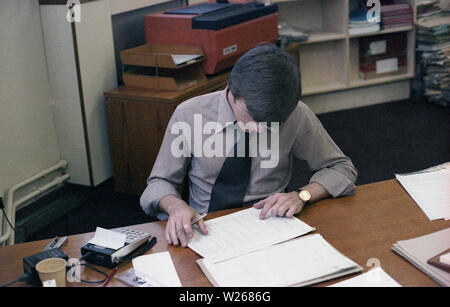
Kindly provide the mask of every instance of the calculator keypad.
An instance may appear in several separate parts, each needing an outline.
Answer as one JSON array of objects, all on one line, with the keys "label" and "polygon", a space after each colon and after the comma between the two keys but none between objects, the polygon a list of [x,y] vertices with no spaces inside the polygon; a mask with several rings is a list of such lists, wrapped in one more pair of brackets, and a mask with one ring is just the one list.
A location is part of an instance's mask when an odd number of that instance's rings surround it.
[{"label": "calculator keypad", "polygon": [[134,230],[126,228],[122,228],[116,231],[118,232],[126,235],[126,243],[129,244],[140,239],[141,238],[147,235],[148,235],[148,233]]}]

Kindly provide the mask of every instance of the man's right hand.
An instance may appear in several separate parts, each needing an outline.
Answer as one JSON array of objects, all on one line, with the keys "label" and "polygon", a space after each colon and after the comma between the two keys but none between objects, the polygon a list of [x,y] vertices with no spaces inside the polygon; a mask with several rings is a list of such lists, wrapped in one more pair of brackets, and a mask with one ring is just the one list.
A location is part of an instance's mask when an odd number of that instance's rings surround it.
[{"label": "man's right hand", "polygon": [[[169,215],[165,230],[165,234],[167,242],[176,246],[179,244],[183,247],[187,246],[188,242],[193,236],[193,230],[191,226],[191,221],[198,217],[199,215],[196,211],[185,202],[174,195],[168,195],[160,200],[159,207]],[[199,220],[198,224],[200,231],[204,234],[208,233],[203,220]],[[178,229],[183,229],[178,234],[177,233]]]}]

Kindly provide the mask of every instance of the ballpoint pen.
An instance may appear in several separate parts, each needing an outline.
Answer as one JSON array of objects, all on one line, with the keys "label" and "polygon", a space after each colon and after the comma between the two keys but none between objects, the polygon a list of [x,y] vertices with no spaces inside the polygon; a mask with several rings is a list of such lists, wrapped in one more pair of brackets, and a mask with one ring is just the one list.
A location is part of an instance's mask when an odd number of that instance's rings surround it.
[{"label": "ballpoint pen", "polygon": [[[191,226],[199,222],[199,221],[205,217],[206,217],[207,214],[206,213],[199,216],[199,217],[195,219],[191,222]],[[181,227],[181,228],[177,230],[177,237],[178,235],[180,232],[180,231],[184,230],[184,227]]]}]

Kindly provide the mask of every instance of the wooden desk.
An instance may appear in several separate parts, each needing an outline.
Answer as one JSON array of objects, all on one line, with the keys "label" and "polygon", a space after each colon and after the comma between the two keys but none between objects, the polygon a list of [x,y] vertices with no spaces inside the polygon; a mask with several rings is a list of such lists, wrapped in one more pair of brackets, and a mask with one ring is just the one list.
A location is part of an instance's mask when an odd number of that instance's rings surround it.
[{"label": "wooden desk", "polygon": [[121,86],[105,93],[105,98],[108,127],[109,142],[113,168],[116,191],[140,196],[146,187],[146,181],[152,169],[160,148],[166,128],[175,109],[182,102],[190,98],[226,88],[230,72],[226,72],[209,78],[205,81],[181,91],[167,91]]},{"label": "wooden desk", "polygon": [[[357,187],[356,195],[338,199],[328,199],[312,205],[305,208],[299,216],[303,221],[316,228],[318,232],[332,245],[342,253],[359,264],[366,270],[371,268],[366,266],[368,258],[378,258],[383,269],[398,282],[404,286],[438,286],[435,282],[403,258],[391,250],[392,245],[397,241],[416,237],[450,227],[450,221],[430,221],[416,204],[411,199],[395,179]],[[158,243],[149,253],[169,251],[171,255],[183,286],[212,286],[194,261],[200,257],[188,248],[168,246],[164,236],[164,230],[165,222],[154,222],[135,226],[136,229],[147,231],[158,237]],[[40,251],[50,240],[44,240],[0,248],[0,284],[16,279],[22,272],[22,258]],[[80,247],[94,235],[90,233],[70,236],[67,244],[63,249],[71,257],[80,257]],[[235,211],[235,209],[212,213],[207,218],[212,218]],[[109,285],[113,286],[124,286],[121,282],[114,279]],[[98,278],[88,268],[86,278]],[[131,263],[120,267],[120,271],[130,268]],[[338,280],[334,280],[319,285],[330,285]],[[342,280],[356,275],[351,275],[337,279]]]}]

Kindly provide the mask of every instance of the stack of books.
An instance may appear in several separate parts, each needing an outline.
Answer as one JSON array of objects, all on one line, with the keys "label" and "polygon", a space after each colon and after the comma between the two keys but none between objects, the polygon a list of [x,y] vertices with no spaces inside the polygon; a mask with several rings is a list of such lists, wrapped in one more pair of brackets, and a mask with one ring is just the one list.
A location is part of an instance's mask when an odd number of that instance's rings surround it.
[{"label": "stack of books", "polygon": [[381,17],[382,25],[383,29],[390,29],[400,27],[407,27],[413,25],[413,11],[411,7],[409,2],[399,2],[387,3],[386,1],[381,3]]},{"label": "stack of books", "polygon": [[380,31],[380,22],[375,20],[368,20],[367,15],[368,11],[363,8],[358,8],[350,11],[349,24],[349,35],[357,35],[369,33],[376,32]]},{"label": "stack of books", "polygon": [[417,64],[417,78],[413,85],[416,91],[421,92],[430,101],[435,102],[444,106],[450,106],[450,13],[442,11],[427,17],[420,17],[417,22],[416,28],[417,32],[416,38]]}]

